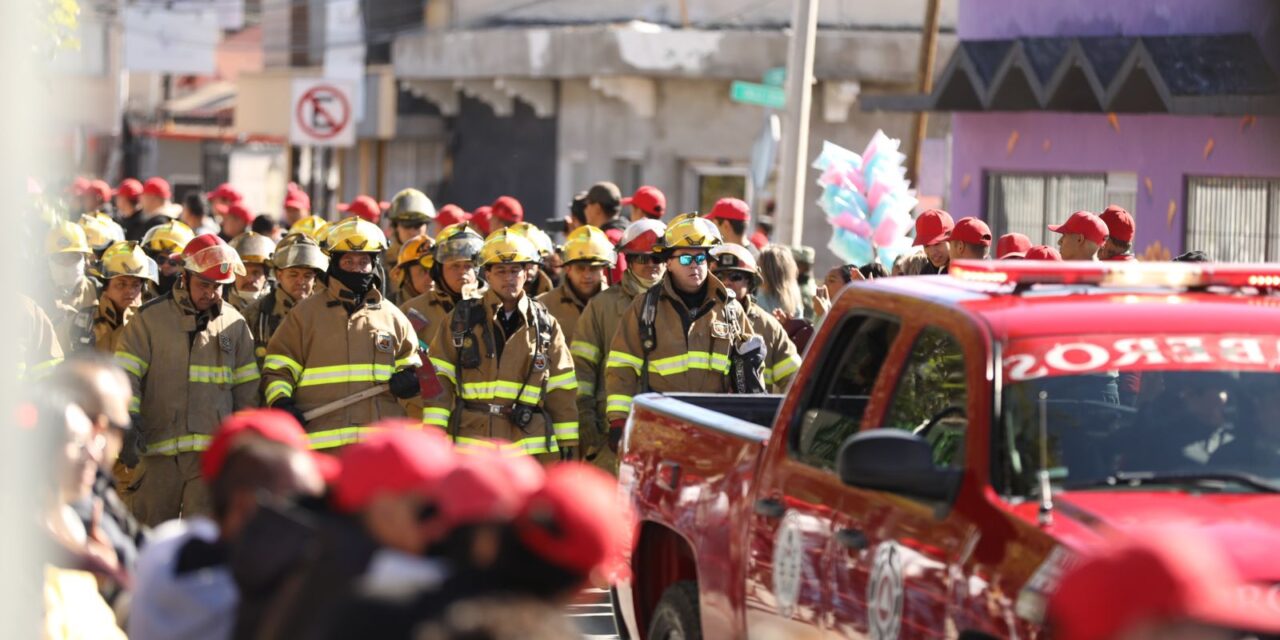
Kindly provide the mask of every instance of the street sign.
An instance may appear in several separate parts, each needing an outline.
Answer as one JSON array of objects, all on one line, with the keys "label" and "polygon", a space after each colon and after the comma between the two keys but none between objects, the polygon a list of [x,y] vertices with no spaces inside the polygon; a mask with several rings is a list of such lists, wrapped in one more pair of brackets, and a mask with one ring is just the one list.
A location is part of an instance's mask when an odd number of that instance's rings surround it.
[{"label": "street sign", "polygon": [[731,86],[731,101],[777,109],[785,108],[786,96],[785,91],[779,87],[741,81],[734,81]]},{"label": "street sign", "polygon": [[772,112],[767,112],[763,126],[752,147],[751,156],[750,172],[754,191],[758,193],[764,190],[775,163],[780,139],[781,124],[779,116]]},{"label": "street sign", "polygon": [[762,84],[777,87],[784,87],[786,76],[786,67],[774,67],[767,70],[763,75]]},{"label": "street sign", "polygon": [[347,147],[355,145],[355,123],[353,97],[355,93],[354,81],[346,80],[322,79],[294,79],[292,87],[290,142],[296,145]]}]

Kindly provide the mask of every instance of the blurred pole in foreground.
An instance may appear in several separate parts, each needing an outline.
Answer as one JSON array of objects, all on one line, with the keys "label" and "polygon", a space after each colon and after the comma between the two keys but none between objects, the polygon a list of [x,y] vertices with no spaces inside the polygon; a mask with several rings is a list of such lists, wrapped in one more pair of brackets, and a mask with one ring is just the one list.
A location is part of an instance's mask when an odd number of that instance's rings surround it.
[{"label": "blurred pole in foreground", "polygon": [[782,158],[781,172],[779,177],[775,236],[781,244],[802,245],[805,204],[809,126],[812,96],[814,58],[819,0],[795,0],[787,65],[786,90],[786,114],[781,146]]},{"label": "blurred pole in foreground", "polygon": [[[920,94],[931,94],[933,87],[933,79],[936,62],[941,0],[928,0],[923,28],[920,53],[918,86]],[[928,111],[916,112],[910,151],[908,155],[908,170],[907,177],[918,190],[920,169],[922,165],[922,147],[927,134]]]}]

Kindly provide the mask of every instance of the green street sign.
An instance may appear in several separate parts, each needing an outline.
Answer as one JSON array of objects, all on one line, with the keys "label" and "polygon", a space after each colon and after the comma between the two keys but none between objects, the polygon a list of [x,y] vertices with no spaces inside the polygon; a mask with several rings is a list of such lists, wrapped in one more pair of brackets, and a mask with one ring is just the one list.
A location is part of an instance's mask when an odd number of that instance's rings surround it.
[{"label": "green street sign", "polygon": [[776,109],[781,109],[785,107],[786,97],[785,91],[779,87],[740,81],[734,81],[731,86],[731,100],[735,102],[760,106]]},{"label": "green street sign", "polygon": [[763,84],[776,87],[784,87],[786,76],[786,67],[775,67],[767,70],[763,75]]}]

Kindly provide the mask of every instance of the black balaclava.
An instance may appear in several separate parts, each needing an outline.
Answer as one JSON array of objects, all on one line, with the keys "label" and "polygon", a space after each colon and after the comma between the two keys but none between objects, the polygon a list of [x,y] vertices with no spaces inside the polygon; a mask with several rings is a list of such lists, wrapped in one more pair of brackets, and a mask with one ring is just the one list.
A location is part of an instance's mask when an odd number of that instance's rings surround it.
[{"label": "black balaclava", "polygon": [[368,273],[358,273],[342,270],[339,266],[343,252],[333,252],[327,273],[340,282],[356,296],[357,300],[362,300],[374,288],[376,280],[376,266]]}]

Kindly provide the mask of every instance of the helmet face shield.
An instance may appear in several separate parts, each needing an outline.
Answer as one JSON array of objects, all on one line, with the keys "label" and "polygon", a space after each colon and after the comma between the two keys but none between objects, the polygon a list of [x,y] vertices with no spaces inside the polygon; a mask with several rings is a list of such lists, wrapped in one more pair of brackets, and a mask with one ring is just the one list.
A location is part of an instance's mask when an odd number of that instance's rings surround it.
[{"label": "helmet face shield", "polygon": [[435,263],[444,264],[457,261],[474,261],[485,243],[477,234],[458,234],[439,243],[435,249]]},{"label": "helmet face shield", "polygon": [[149,281],[158,286],[159,282],[159,270],[156,261],[145,254],[137,242],[119,242],[108,248],[101,259],[101,270],[103,278],[107,280],[123,276],[129,276],[141,278]]}]

